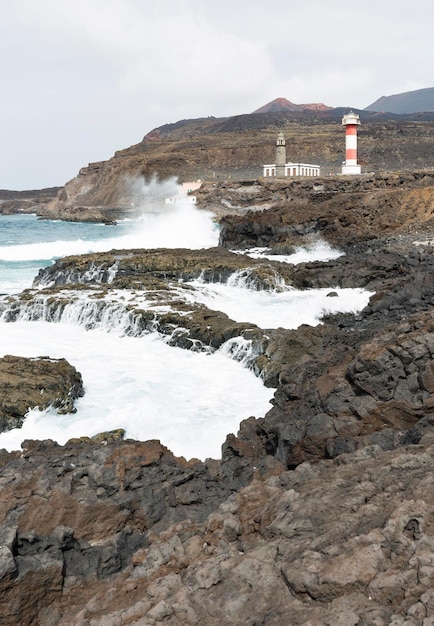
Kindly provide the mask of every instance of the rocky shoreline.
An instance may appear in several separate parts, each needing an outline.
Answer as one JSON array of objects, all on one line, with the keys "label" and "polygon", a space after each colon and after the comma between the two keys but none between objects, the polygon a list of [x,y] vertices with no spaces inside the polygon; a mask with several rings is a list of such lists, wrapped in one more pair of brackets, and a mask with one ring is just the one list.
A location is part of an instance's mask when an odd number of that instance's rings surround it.
[{"label": "rocky shoreline", "polygon": [[[4,300],[1,311],[11,323],[23,308],[37,304],[53,315],[83,289],[104,307],[104,296],[114,290],[152,293],[156,307],[151,316],[131,300],[128,305],[135,322],[146,332],[150,324],[179,347],[213,350],[228,338],[242,335],[256,346],[253,367],[275,391],[272,407],[264,418],[247,418],[222,444],[222,459],[202,461],[179,459],[157,442],[123,441],[121,432],[103,434],[95,440],[74,440],[61,447],[52,441],[24,441],[20,452],[0,452],[0,613],[9,625],[85,626],[129,624],[210,625],[392,625],[429,626],[434,614],[434,538],[432,484],[434,465],[434,339],[433,174],[427,172],[351,181],[330,181],[328,189],[313,188],[311,183],[270,181],[242,194],[250,185],[205,186],[197,196],[201,207],[213,210],[223,206],[221,246],[210,250],[131,250],[64,258],[38,275],[38,288]],[[270,330],[234,322],[220,312],[185,304],[179,294],[184,282],[200,275],[210,282],[247,268],[253,285],[266,289],[279,277],[297,288],[345,286],[362,287],[376,293],[359,315],[329,315],[320,326]],[[320,236],[346,253],[337,260],[296,265],[252,259],[228,250],[262,244],[277,253]]]}]

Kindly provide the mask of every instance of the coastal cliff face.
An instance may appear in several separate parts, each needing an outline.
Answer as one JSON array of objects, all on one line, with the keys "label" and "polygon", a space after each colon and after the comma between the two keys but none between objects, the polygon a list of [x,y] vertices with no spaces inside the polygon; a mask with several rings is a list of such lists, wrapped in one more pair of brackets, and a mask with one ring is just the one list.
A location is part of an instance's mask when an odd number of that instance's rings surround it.
[{"label": "coastal cliff face", "polygon": [[[276,181],[204,185],[197,195],[200,206],[213,210],[223,206],[221,246],[208,250],[127,250],[65,258],[39,273],[36,289],[4,300],[1,311],[11,323],[24,308],[43,301],[46,320],[56,316],[66,301],[87,289],[103,308],[105,295],[137,290],[171,307],[151,317],[129,299],[135,328],[158,330],[180,348],[215,349],[229,337],[243,336],[256,346],[253,368],[275,392],[271,410],[262,418],[250,417],[222,443],[222,460],[196,461],[177,458],[158,442],[123,441],[121,431],[71,441],[62,447],[51,441],[24,441],[20,452],[0,451],[0,614],[9,625],[86,626],[129,624],[170,625],[333,625],[382,624],[429,626],[434,614],[434,526],[433,522],[434,418],[434,227],[434,188],[432,171],[323,181]],[[201,275],[205,281],[222,280],[236,270],[248,270],[251,283],[262,289],[280,277],[295,287],[361,286],[375,293],[362,313],[325,316],[322,326],[272,330],[236,323],[225,315],[202,306],[186,308],[174,294],[183,282]],[[278,253],[320,237],[343,248],[345,255],[332,261],[292,265],[248,258],[228,250],[263,244]]]},{"label": "coastal cliff face", "polygon": [[337,177],[306,179],[278,179],[266,178],[242,183],[207,183],[195,192],[199,206],[210,210],[220,216],[221,244],[228,247],[270,246],[277,251],[299,241],[300,237],[320,235],[333,244],[344,246],[369,238],[383,237],[416,229],[420,226],[429,227],[432,219],[433,189],[434,175],[432,171],[422,171],[347,177]]},{"label": "coastal cliff face", "polygon": [[0,190],[0,215],[7,215],[19,213],[37,213],[44,210],[45,206],[56,198],[57,194],[61,191],[62,187],[55,187],[38,190],[20,191]]},{"label": "coastal cliff face", "polygon": [[[285,134],[287,146],[287,160],[319,164],[323,176],[340,173],[342,162],[345,158],[345,140],[341,120],[345,109],[333,109],[328,111],[320,111],[252,114],[220,119],[214,118],[187,120],[157,128],[146,135],[140,143],[119,151],[110,159],[83,167],[75,178],[68,182],[55,198],[37,210],[44,217],[74,220],[111,221],[129,213],[137,200],[137,179],[149,181],[154,175],[162,181],[176,176],[180,182],[196,180],[220,182],[246,179],[255,180],[262,175],[263,163],[274,163],[276,138],[279,131]],[[406,171],[423,169],[431,166],[434,135],[434,113],[417,114],[405,116],[367,112],[360,112],[362,124],[359,130],[358,157],[363,172]]]}]

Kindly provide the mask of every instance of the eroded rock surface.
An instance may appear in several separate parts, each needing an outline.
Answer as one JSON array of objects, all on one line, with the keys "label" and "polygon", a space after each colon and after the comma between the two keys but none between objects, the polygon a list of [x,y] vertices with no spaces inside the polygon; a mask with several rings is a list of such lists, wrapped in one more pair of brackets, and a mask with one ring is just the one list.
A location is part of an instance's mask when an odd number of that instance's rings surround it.
[{"label": "eroded rock surface", "polygon": [[[2,318],[12,323],[23,312],[53,320],[85,293],[97,311],[106,306],[124,306],[126,332],[156,330],[180,347],[212,350],[240,334],[257,349],[251,365],[275,391],[272,409],[263,418],[249,417],[222,444],[222,459],[203,462],[176,458],[157,442],[122,441],[122,433],[106,433],[93,440],[79,439],[60,446],[53,442],[24,441],[22,451],[0,453],[0,614],[10,626],[190,625],[345,626],[358,625],[431,626],[434,614],[434,488],[434,269],[432,217],[432,181],[412,175],[410,183],[393,178],[387,189],[351,191],[337,190],[335,206],[330,198],[319,197],[316,222],[327,241],[342,244],[345,255],[332,261],[295,265],[247,258],[221,247],[210,250],[130,250],[63,259],[39,274],[37,288],[2,300]],[[303,326],[295,330],[263,329],[247,322],[240,324],[187,298],[191,279],[225,280],[236,270],[259,289],[277,286],[281,279],[295,287],[364,287],[374,293],[367,307],[356,315],[329,315],[316,327]],[[245,247],[259,234],[263,243],[276,251],[311,242],[311,219],[316,211],[304,197],[269,211],[253,211],[225,220],[224,244]]]},{"label": "eroded rock surface", "polygon": [[29,358],[7,355],[0,359],[0,432],[21,426],[29,409],[37,407],[43,409],[51,406],[56,409],[58,413],[74,413],[74,401],[84,394],[82,375],[64,359],[56,359],[45,357]]},{"label": "eroded rock surface", "polygon": [[[203,185],[197,193],[200,205],[222,214],[221,244],[227,247],[248,247],[255,246],[276,247],[276,252],[284,245],[296,245],[301,236],[320,235],[332,244],[345,247],[369,239],[381,238],[433,226],[431,209],[434,201],[434,175],[432,171],[408,173],[381,174],[350,177],[333,177],[318,179],[260,179],[249,198],[241,201],[243,186],[229,183]],[[237,205],[239,210],[223,210],[229,205]],[[255,210],[250,209],[255,204]]]},{"label": "eroded rock surface", "polygon": [[51,442],[23,442],[23,453],[3,454],[1,459],[0,526],[0,614],[7,625],[75,626],[109,624],[194,625],[266,624],[270,625],[401,624],[428,626],[433,615],[434,549],[433,497],[434,451],[432,431],[417,444],[384,453],[375,445],[314,464],[306,462],[290,472],[277,465],[264,474],[258,471],[249,485],[224,483],[224,462],[190,463],[175,458],[156,442],[129,442],[71,443],[61,447]]}]

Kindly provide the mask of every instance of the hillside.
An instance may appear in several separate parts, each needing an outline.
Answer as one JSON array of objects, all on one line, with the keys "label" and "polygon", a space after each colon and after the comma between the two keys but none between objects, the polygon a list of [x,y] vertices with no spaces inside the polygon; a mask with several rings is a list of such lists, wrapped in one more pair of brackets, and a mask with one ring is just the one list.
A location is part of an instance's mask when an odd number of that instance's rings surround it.
[{"label": "hillside", "polygon": [[365,111],[385,111],[400,114],[404,114],[420,112],[434,111],[434,87],[387,96],[383,96],[367,107],[366,106]]},{"label": "hillside", "polygon": [[[45,216],[69,219],[83,219],[88,208],[126,210],[136,198],[130,181],[142,176],[148,181],[154,174],[161,179],[176,176],[180,181],[195,180],[225,180],[256,179],[262,175],[262,164],[274,161],[276,136],[281,130],[286,136],[288,161],[320,163],[322,176],[339,173],[345,152],[345,135],[341,122],[343,114],[349,111],[346,107],[328,110],[256,113],[223,118],[209,118],[185,120],[159,127],[147,134],[140,143],[118,152],[108,161],[93,163],[81,169],[77,177],[68,182],[56,199],[47,205]],[[376,172],[426,169],[432,166],[432,148],[434,140],[434,113],[406,115],[384,114],[358,110],[362,122],[359,132],[359,161],[364,172]],[[95,215],[93,219],[104,220],[102,216]]]},{"label": "hillside", "polygon": [[0,189],[0,215],[23,213],[37,213],[42,210],[45,204],[55,199],[58,193],[61,191],[62,187],[53,187],[37,190],[18,191],[4,190]]}]

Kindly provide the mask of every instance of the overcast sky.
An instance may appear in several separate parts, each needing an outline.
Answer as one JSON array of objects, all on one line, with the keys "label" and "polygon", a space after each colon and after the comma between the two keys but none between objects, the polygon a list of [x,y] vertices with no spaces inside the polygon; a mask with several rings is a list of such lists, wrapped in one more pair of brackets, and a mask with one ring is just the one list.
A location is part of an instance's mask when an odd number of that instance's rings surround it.
[{"label": "overcast sky", "polygon": [[366,107],[381,96],[434,86],[433,4],[431,0],[362,0],[358,2],[335,0],[163,0],[0,0],[0,66],[1,70],[0,115],[1,132],[0,189],[28,189],[63,185],[90,162],[109,159],[115,151],[139,142],[153,128],[185,118],[228,116],[251,112],[279,96],[297,103],[322,102],[330,106]]}]

